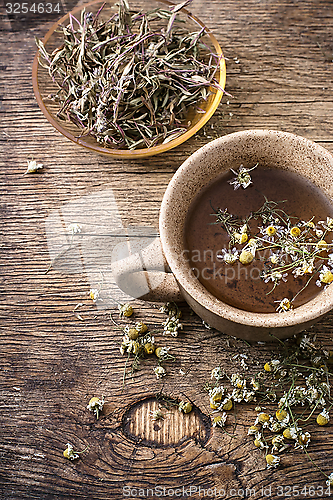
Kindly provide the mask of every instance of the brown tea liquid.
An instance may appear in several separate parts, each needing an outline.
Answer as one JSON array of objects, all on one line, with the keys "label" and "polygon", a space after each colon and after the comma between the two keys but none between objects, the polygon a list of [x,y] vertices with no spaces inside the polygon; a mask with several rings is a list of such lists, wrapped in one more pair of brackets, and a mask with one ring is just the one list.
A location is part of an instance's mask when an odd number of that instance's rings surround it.
[{"label": "brown tea liquid", "polygon": [[[265,264],[265,258],[261,252],[261,258],[255,257],[251,264],[243,265],[237,260],[233,265],[225,264],[222,259],[217,257],[223,248],[228,249],[230,239],[224,228],[219,224],[211,224],[217,221],[213,211],[227,208],[229,213],[238,216],[243,219],[259,209],[265,202],[264,195],[269,201],[284,202],[278,206],[290,217],[296,217],[305,222],[314,217],[314,223],[333,216],[333,206],[330,200],[319,188],[299,174],[278,169],[266,169],[258,167],[250,172],[253,183],[245,189],[241,187],[236,190],[227,182],[236,176],[231,172],[223,174],[198,193],[190,208],[185,229],[185,245],[193,273],[210,293],[226,303],[240,309],[255,312],[275,312],[279,302],[285,298],[291,299],[305,286],[309,279],[309,274],[297,278],[289,271],[286,282],[280,281],[272,292],[273,282],[265,283],[260,276]],[[318,272],[293,302],[294,307],[304,304],[320,293],[321,288],[316,285]],[[327,243],[332,243],[332,233],[328,233]],[[240,251],[245,245],[235,244],[236,249]],[[250,222],[251,230],[254,223]],[[256,236],[251,233],[250,237]]]}]

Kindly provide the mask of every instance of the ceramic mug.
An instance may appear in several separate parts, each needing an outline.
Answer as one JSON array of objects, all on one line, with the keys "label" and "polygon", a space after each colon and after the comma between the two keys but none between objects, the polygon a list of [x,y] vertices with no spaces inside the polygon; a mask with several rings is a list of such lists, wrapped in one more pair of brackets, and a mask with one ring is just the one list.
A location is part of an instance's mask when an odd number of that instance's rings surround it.
[{"label": "ceramic mug", "polygon": [[[244,311],[223,302],[207,291],[198,279],[191,273],[190,264],[184,253],[184,236],[186,217],[192,201],[205,186],[222,173],[242,165],[259,165],[294,171],[309,179],[331,199],[333,198],[333,156],[321,146],[302,137],[285,132],[270,130],[247,130],[224,136],[205,145],[189,157],[180,167],[171,180],[164,195],[161,207],[159,223],[160,237],[147,246],[140,257],[136,256],[117,262],[113,269],[118,285],[130,293],[130,286],[138,272],[137,276],[144,273],[146,280],[150,281],[155,269],[160,269],[160,244],[165,258],[165,274],[163,282],[141,297],[146,300],[159,301],[176,301],[185,300],[197,315],[212,327],[229,335],[252,341],[272,340],[272,336],[282,339],[304,330],[319,320],[333,308],[333,285],[328,287],[307,303],[285,313],[260,313]],[[146,271],[141,267],[144,260]]]}]

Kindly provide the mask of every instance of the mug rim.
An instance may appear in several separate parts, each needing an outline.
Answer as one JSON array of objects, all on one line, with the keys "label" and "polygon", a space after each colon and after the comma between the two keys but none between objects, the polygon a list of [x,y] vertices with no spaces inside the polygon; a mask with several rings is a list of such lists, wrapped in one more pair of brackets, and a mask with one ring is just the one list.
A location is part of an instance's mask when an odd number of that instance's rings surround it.
[{"label": "mug rim", "polygon": [[[324,148],[318,144],[301,136],[287,132],[268,129],[252,129],[236,132],[220,137],[201,147],[186,159],[173,176],[164,194],[161,206],[159,223],[162,246],[165,257],[176,280],[182,289],[204,308],[213,314],[230,321],[244,325],[260,328],[280,328],[293,326],[305,323],[313,322],[323,316],[333,308],[333,286],[320,291],[318,295],[301,306],[282,314],[276,312],[268,313],[251,312],[239,309],[223,302],[208,291],[199,280],[191,280],[184,268],[184,262],[177,251],[183,243],[183,227],[178,231],[170,225],[175,217],[175,208],[173,204],[177,192],[181,191],[183,196],[185,183],[192,183],[201,175],[203,163],[213,150],[226,148],[242,141],[275,139],[289,144],[294,148],[299,147],[319,155],[324,162],[333,166],[333,156]],[[314,182],[309,173],[308,179]],[[332,194],[328,196],[333,200],[333,187]],[[202,184],[201,189],[207,184]],[[318,187],[324,191],[323,187]]]}]

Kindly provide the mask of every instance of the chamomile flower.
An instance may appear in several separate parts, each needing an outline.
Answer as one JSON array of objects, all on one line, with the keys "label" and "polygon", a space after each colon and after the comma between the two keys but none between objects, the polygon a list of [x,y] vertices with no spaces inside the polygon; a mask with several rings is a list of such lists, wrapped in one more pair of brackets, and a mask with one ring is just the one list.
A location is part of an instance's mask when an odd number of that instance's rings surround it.
[{"label": "chamomile flower", "polygon": [[68,225],[67,230],[67,231],[73,235],[78,234],[76,233],[81,233],[82,229],[82,226],[80,224],[76,223],[72,223]]},{"label": "chamomile flower", "polygon": [[217,416],[213,418],[213,427],[217,427],[218,426],[220,427],[224,427],[226,423],[227,417],[227,415],[224,411],[222,414]]},{"label": "chamomile flower", "polygon": [[245,189],[252,183],[251,174],[250,176],[249,172],[256,168],[259,165],[257,164],[253,167],[249,169],[246,168],[241,164],[238,170],[239,171],[236,171],[232,169],[230,169],[232,172],[236,177],[229,181],[229,184],[233,186],[235,191],[241,187]]},{"label": "chamomile flower", "polygon": [[158,380],[159,379],[160,379],[166,375],[166,371],[163,366],[158,366],[153,369],[155,374]]},{"label": "chamomile flower", "polygon": [[306,274],[312,274],[315,270],[314,262],[314,258],[312,258],[307,260],[303,260],[298,267],[296,267],[293,271],[295,278],[302,276]]},{"label": "chamomile flower", "polygon": [[254,257],[253,253],[252,252],[247,250],[243,250],[240,255],[239,258],[240,263],[244,265],[248,265],[249,264],[253,261]]},{"label": "chamomile flower", "polygon": [[255,421],[255,425],[259,424],[258,423],[262,425],[263,429],[265,427],[268,427],[270,422],[272,419],[272,417],[268,414],[264,412],[260,412],[258,415],[256,420]]},{"label": "chamomile flower", "polygon": [[178,406],[178,410],[181,412],[186,413],[186,414],[191,412],[193,408],[191,402],[181,401]]},{"label": "chamomile flower", "polygon": [[217,254],[217,258],[219,259],[223,259],[226,264],[233,265],[238,259],[239,253],[235,247],[231,249],[222,248],[221,253]]},{"label": "chamomile flower", "polygon": [[268,449],[268,445],[264,442],[262,438],[262,434],[259,432],[255,434],[254,445],[256,447],[260,449]]},{"label": "chamomile flower", "polygon": [[282,273],[278,271],[274,271],[274,270],[268,273],[263,273],[262,277],[263,277],[265,283],[267,283],[270,281],[271,281],[276,284],[282,280],[282,281],[286,282],[287,280],[288,273]]},{"label": "chamomile flower", "polygon": [[247,242],[248,238],[248,236],[246,232],[234,232],[232,235],[234,241],[239,244],[243,244]]},{"label": "chamomile flower", "polygon": [[326,485],[330,487],[331,486],[333,486],[333,473],[331,473],[328,477],[327,482],[326,480]]},{"label": "chamomile flower", "polygon": [[295,446],[295,448],[297,449],[299,448],[303,448],[301,449],[307,448],[310,442],[311,436],[309,432],[303,432],[298,435],[297,443],[296,441]]},{"label": "chamomile flower", "polygon": [[221,367],[216,367],[212,370],[211,375],[211,379],[215,378],[217,382],[218,381],[224,377],[224,372]]},{"label": "chamomile flower", "polygon": [[63,456],[68,459],[71,460],[75,460],[79,458],[79,454],[76,452],[74,450],[73,446],[69,443],[67,443],[66,448],[63,453]]},{"label": "chamomile flower", "polygon": [[150,413],[151,418],[153,421],[162,420],[166,417],[165,416],[161,410],[159,409],[152,411]]},{"label": "chamomile flower", "polygon": [[321,269],[321,271],[319,275],[319,279],[316,281],[316,285],[320,287],[323,285],[326,286],[333,282],[333,274],[332,272],[327,266],[323,265]]},{"label": "chamomile flower", "polygon": [[280,457],[277,456],[272,454],[267,454],[265,458],[266,458],[267,468],[275,468],[279,466],[280,462]]},{"label": "chamomile flower", "polygon": [[271,442],[272,444],[272,452],[282,452],[286,447],[283,435],[279,434],[273,437]]},{"label": "chamomile flower", "polygon": [[295,226],[291,227],[289,232],[292,237],[294,238],[298,238],[300,236],[301,232],[300,228],[298,226]]},{"label": "chamomile flower", "polygon": [[133,312],[134,312],[132,306],[128,303],[124,303],[126,304],[120,304],[118,305],[119,315],[121,317],[128,317],[132,316]]},{"label": "chamomile flower", "polygon": [[35,173],[38,170],[43,168],[43,164],[41,163],[37,163],[36,160],[27,160],[27,169],[24,175],[27,174],[31,173]]},{"label": "chamomile flower", "polygon": [[255,435],[259,433],[259,428],[255,425],[253,425],[249,427],[248,432],[247,434],[250,435]]},{"label": "chamomile flower", "polygon": [[98,289],[92,288],[94,289],[90,289],[89,294],[90,299],[91,299],[94,303],[98,301],[96,300],[101,300],[100,297],[100,290]]},{"label": "chamomile flower", "polygon": [[164,326],[164,333],[170,333],[172,336],[177,337],[178,335],[178,331],[183,329],[183,326],[179,319],[174,316],[169,316],[166,321],[161,324]]},{"label": "chamomile flower", "polygon": [[287,298],[285,298],[280,301],[278,301],[279,303],[278,307],[276,309],[277,312],[281,313],[289,311],[292,309],[292,305],[289,299]]},{"label": "chamomile flower", "polygon": [[102,396],[102,399],[100,399],[96,397],[91,398],[88,404],[87,409],[95,414],[97,419],[99,418],[99,415],[103,408],[104,404],[104,396]]},{"label": "chamomile flower", "polygon": [[326,221],[319,221],[318,224],[322,225],[325,229],[329,231],[333,231],[333,218],[327,216]]},{"label": "chamomile flower", "polygon": [[316,420],[318,425],[322,426],[326,425],[329,421],[330,420],[329,413],[326,409],[323,409],[321,413],[318,415]]}]

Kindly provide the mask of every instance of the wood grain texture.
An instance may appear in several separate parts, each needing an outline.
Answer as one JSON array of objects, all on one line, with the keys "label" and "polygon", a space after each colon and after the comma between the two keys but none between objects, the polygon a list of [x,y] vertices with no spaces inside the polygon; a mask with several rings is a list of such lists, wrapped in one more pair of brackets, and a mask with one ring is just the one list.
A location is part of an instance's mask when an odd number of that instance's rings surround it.
[{"label": "wood grain texture", "polygon": [[[134,301],[135,316],[128,321],[118,319],[117,308],[107,300],[107,290],[103,287],[104,301],[94,305],[89,298],[89,290],[101,281],[100,269],[107,275],[109,254],[100,253],[96,239],[79,255],[69,253],[45,275],[51,260],[47,224],[54,216],[62,217],[63,231],[73,215],[79,216],[75,208],[81,199],[89,200],[90,229],[96,216],[104,218],[102,200],[112,191],[123,227],[145,226],[157,231],[159,207],[166,187],[174,172],[189,155],[215,137],[250,128],[272,128],[296,133],[318,142],[333,153],[333,100],[332,96],[333,14],[331,1],[235,0],[223,4],[218,0],[194,0],[190,10],[210,27],[218,39],[227,58],[227,90],[233,97],[224,96],[218,110],[202,130],[183,145],[163,155],[140,161],[121,161],[94,155],[65,139],[45,120],[34,99],[31,80],[31,66],[35,51],[34,36],[43,36],[53,21],[42,16],[23,20],[6,14],[5,0],[0,6],[0,42],[1,260],[1,299],[0,304],[1,346],[0,367],[1,393],[0,498],[6,500],[27,499],[122,499],[125,489],[185,488],[178,498],[202,498],[198,487],[224,489],[226,499],[241,498],[242,490],[250,498],[263,498],[260,488],[271,488],[270,499],[280,499],[278,486],[322,487],[325,479],[301,451],[283,454],[281,469],[266,470],[262,453],[254,448],[246,432],[254,417],[254,405],[238,407],[235,437],[208,426],[211,410],[203,388],[212,368],[220,364],[231,372],[242,368],[233,356],[238,353],[247,354],[250,374],[280,350],[274,343],[250,346],[204,327],[200,319],[192,315],[186,305],[182,306],[184,330],[177,338],[161,335],[164,316],[156,304]],[[167,364],[168,376],[158,381],[153,371],[157,359],[147,358],[133,377],[127,376],[124,390],[122,384],[126,358],[119,353],[122,332],[111,321],[110,314],[123,327],[138,320],[146,321],[160,345],[169,345],[177,360]],[[153,397],[162,390],[171,397],[192,401],[195,408],[193,416],[178,414],[154,428],[149,416],[156,404]],[[328,474],[332,472],[332,425],[314,431],[309,451],[312,459]],[[332,349],[333,313],[312,328],[327,349]],[[86,409],[90,397],[103,395],[106,403],[99,421]],[[62,453],[68,441],[78,450],[89,448],[76,462],[64,460]],[[43,163],[44,169],[34,175],[22,175],[31,156]],[[75,1],[62,2],[64,12],[74,7]],[[196,434],[201,424],[205,437]]]}]

